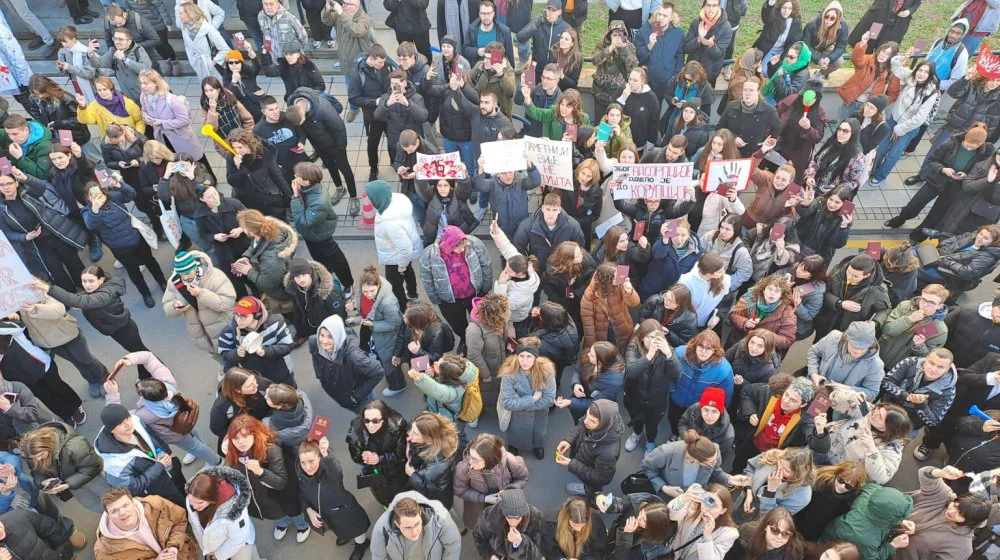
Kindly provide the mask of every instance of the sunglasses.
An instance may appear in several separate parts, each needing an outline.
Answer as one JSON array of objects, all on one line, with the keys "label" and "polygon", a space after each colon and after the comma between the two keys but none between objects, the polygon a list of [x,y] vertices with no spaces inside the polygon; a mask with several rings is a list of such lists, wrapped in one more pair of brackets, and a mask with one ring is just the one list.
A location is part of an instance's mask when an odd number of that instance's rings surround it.
[{"label": "sunglasses", "polygon": [[836,477],[836,482],[841,485],[849,492],[851,492],[855,490],[854,486],[848,483],[841,477]]},{"label": "sunglasses", "polygon": [[362,421],[366,424],[371,425],[375,425],[379,424],[383,422],[383,419],[368,419],[366,418]]},{"label": "sunglasses", "polygon": [[229,65],[237,65],[242,64],[242,62],[238,60],[231,60],[227,61],[228,66]]},{"label": "sunglasses", "polygon": [[780,537],[786,539],[790,539],[794,534],[789,530],[782,530],[774,525],[768,525],[767,528],[770,533],[774,536]]}]

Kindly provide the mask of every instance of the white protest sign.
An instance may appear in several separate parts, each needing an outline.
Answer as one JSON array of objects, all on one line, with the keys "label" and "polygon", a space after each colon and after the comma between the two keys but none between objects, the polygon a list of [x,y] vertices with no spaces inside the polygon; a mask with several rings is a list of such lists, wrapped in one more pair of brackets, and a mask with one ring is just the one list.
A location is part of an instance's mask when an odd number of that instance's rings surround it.
[{"label": "white protest sign", "polygon": [[621,212],[617,212],[614,216],[595,226],[594,231],[598,238],[602,239],[610,229],[612,227],[616,225],[624,223],[624,217]]},{"label": "white protest sign", "polygon": [[687,198],[689,189],[692,183],[693,163],[646,164],[617,164],[613,166],[613,199],[670,199],[677,200]]},{"label": "white protest sign", "polygon": [[491,174],[516,171],[527,169],[527,162],[524,156],[524,140],[516,139],[481,143],[480,148],[484,163],[483,168],[479,171]]},{"label": "white protest sign", "polygon": [[0,316],[6,316],[12,313],[20,311],[21,305],[28,303],[36,303],[42,300],[44,295],[41,291],[37,291],[28,287],[34,279],[5,235],[0,231]]},{"label": "white protest sign", "polygon": [[544,138],[524,137],[524,148],[529,158],[541,174],[542,184],[553,187],[566,190],[573,190],[573,154],[572,143],[567,141],[555,141]]},{"label": "white protest sign", "polygon": [[456,179],[464,176],[464,171],[459,164],[461,163],[459,151],[442,154],[423,154],[417,153],[417,162],[414,168],[417,180]]}]

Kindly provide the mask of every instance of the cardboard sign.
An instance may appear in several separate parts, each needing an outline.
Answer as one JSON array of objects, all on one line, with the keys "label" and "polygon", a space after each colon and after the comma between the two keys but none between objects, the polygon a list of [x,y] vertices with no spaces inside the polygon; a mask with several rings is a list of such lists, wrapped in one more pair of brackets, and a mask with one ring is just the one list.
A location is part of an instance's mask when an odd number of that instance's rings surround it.
[{"label": "cardboard sign", "polygon": [[576,142],[578,138],[579,129],[579,125],[575,124],[567,123],[564,127],[564,136],[568,137],[570,142]]},{"label": "cardboard sign", "polygon": [[702,191],[706,193],[716,192],[721,185],[726,185],[740,193],[748,187],[754,163],[752,158],[731,160],[716,160],[709,162],[702,181]]},{"label": "cardboard sign", "polygon": [[622,285],[628,280],[630,267],[629,265],[616,265],[616,272],[614,281],[614,285]]},{"label": "cardboard sign", "polygon": [[817,393],[807,409],[807,414],[813,417],[823,414],[829,410],[831,405],[831,399],[826,395],[822,393]]},{"label": "cardboard sign", "polygon": [[11,175],[12,173],[13,165],[7,157],[0,157],[0,174],[5,175]]},{"label": "cardboard sign", "polygon": [[59,144],[66,147],[70,147],[73,142],[72,131],[68,130],[61,129],[57,131]]},{"label": "cardboard sign", "polygon": [[877,39],[880,33],[883,28],[883,23],[876,22],[871,24],[868,32],[869,34],[869,40],[873,40]]},{"label": "cardboard sign", "polygon": [[484,160],[483,172],[490,174],[523,170],[527,169],[527,161],[524,156],[525,148],[523,139],[488,142],[481,143],[481,154]]},{"label": "cardboard sign", "polygon": [[605,122],[599,123],[596,133],[596,137],[597,141],[603,142],[607,143],[610,139],[613,130],[611,125]]},{"label": "cardboard sign", "polygon": [[853,215],[855,208],[855,204],[851,201],[844,200],[840,213],[843,216],[848,216]]},{"label": "cardboard sign", "polygon": [[532,62],[528,68],[524,69],[522,76],[523,84],[528,87],[532,89],[536,86],[536,63]]},{"label": "cardboard sign", "polygon": [[613,166],[612,174],[613,188],[613,200],[630,199],[662,199],[683,200],[692,195],[689,188],[692,184],[694,165],[691,161],[686,163],[648,164],[617,164]]},{"label": "cardboard sign", "polygon": [[0,316],[6,316],[19,311],[23,304],[36,303],[42,300],[45,294],[40,291],[29,288],[34,279],[5,235],[0,231]]},{"label": "cardboard sign", "polygon": [[772,225],[769,234],[769,240],[773,242],[783,238],[785,234],[786,230],[786,224],[777,222]]},{"label": "cardboard sign", "polygon": [[919,325],[914,328],[914,334],[918,334],[923,335],[925,339],[929,339],[941,333],[941,331],[937,328],[936,321],[931,321]]},{"label": "cardboard sign", "polygon": [[872,241],[867,243],[866,253],[870,256],[877,262],[881,260],[881,243],[876,241]]},{"label": "cardboard sign", "polygon": [[312,424],[307,440],[318,441],[325,437],[329,430],[333,422],[327,417],[317,415]]},{"label": "cardboard sign", "polygon": [[524,150],[527,154],[529,159],[540,173],[543,185],[565,190],[573,190],[573,150],[572,143],[565,141],[553,141],[546,138],[540,138],[524,137]]},{"label": "cardboard sign", "polygon": [[417,180],[455,179],[465,176],[460,165],[461,161],[459,152],[451,152],[443,154],[423,154],[417,153],[417,162],[414,168]]},{"label": "cardboard sign", "polygon": [[416,371],[421,372],[427,371],[430,365],[429,357],[430,356],[426,355],[414,357],[410,361],[410,368]]},{"label": "cardboard sign", "polygon": [[635,223],[632,238],[632,240],[638,242],[641,237],[643,237],[647,223],[646,221],[639,221]]}]

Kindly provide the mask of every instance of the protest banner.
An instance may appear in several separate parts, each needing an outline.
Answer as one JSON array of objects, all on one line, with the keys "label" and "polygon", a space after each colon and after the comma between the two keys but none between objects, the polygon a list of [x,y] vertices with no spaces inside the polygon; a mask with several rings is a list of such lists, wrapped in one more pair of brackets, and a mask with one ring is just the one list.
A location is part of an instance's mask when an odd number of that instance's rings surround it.
[{"label": "protest banner", "polygon": [[0,231],[0,316],[6,316],[12,313],[20,311],[21,304],[36,303],[44,298],[44,293],[34,290],[29,287],[33,280],[33,276],[28,270],[13,247],[4,234]]},{"label": "protest banner", "polygon": [[522,170],[527,169],[527,162],[524,156],[524,141],[520,139],[489,142],[481,143],[481,154],[484,160],[483,169],[479,171],[492,174]]},{"label": "protest banner", "polygon": [[461,166],[460,156],[459,152],[452,152],[443,154],[425,154],[417,153],[417,161],[414,169],[417,180],[456,179],[465,175],[464,171]]},{"label": "protest banner", "polygon": [[566,190],[573,190],[573,153],[572,144],[567,141],[555,141],[544,138],[524,137],[524,149],[527,153],[528,158],[535,166],[541,174],[542,184],[553,187]]},{"label": "protest banner", "polygon": [[688,197],[689,189],[692,183],[693,163],[646,164],[617,164],[613,166],[612,175],[613,189],[612,193],[615,200],[626,199],[668,199],[679,200]]},{"label": "protest banner", "polygon": [[731,160],[715,160],[708,162],[708,166],[702,177],[702,191],[708,193],[733,190],[741,192],[748,188],[753,168],[755,163],[753,158],[744,158]]}]

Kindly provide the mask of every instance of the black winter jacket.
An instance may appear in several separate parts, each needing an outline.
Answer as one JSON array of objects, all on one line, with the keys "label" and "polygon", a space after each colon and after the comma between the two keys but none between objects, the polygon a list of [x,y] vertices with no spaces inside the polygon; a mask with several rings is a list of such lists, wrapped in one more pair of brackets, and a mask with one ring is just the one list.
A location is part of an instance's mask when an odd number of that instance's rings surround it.
[{"label": "black winter jacket", "polygon": [[[851,322],[869,320],[873,315],[877,326],[884,323],[891,309],[887,286],[881,266],[876,266],[872,274],[861,283],[846,287],[846,270],[852,257],[848,256],[833,268],[827,281],[822,308],[814,320],[817,341],[833,330],[846,331]],[[850,300],[861,304],[860,312],[855,313],[844,310],[840,303],[845,300]]]},{"label": "black winter jacket", "polygon": [[[591,515],[591,529],[590,534],[579,555],[578,560],[605,560],[607,556],[607,529],[599,513],[592,510]],[[562,550],[556,539],[557,519],[557,513],[544,515],[542,534],[542,554],[545,558],[557,560],[570,557],[570,553]]]},{"label": "black winter jacket", "polygon": [[464,100],[478,108],[479,100],[479,95],[471,85],[467,83],[457,90],[446,89],[440,104],[439,118],[438,123],[441,136],[448,140],[456,142],[466,142],[472,139],[472,122],[463,106]]},{"label": "black winter jacket", "polygon": [[[668,342],[674,347],[685,345],[697,332],[697,315],[690,311],[683,311],[666,325]],[[640,308],[639,315],[639,321],[651,318],[663,325],[666,311],[663,304],[664,294],[656,294],[645,301]]]},{"label": "black winter jacket", "polygon": [[422,97],[416,90],[412,82],[408,81],[404,89],[404,95],[409,102],[408,106],[399,103],[389,106],[387,102],[391,94],[384,93],[373,113],[374,119],[385,121],[387,130],[386,134],[389,145],[397,146],[401,132],[408,129],[419,132],[423,130],[422,124],[428,121],[429,114]]},{"label": "black winter jacket", "polygon": [[[393,169],[398,170],[401,166],[413,171],[417,163],[417,154],[432,155],[437,155],[443,153],[443,150],[423,137],[419,130],[413,129],[417,132],[419,145],[413,153],[408,153],[403,148],[401,143],[397,142],[395,149],[394,156],[391,163]],[[405,179],[399,176],[400,185],[399,192],[405,194],[416,193],[416,179]]]},{"label": "black winter jacket", "polygon": [[542,556],[541,542],[543,525],[543,517],[541,512],[532,505],[528,504],[528,512],[521,520],[517,527],[522,536],[521,544],[515,549],[507,538],[509,527],[499,503],[487,507],[481,515],[474,529],[474,540],[476,548],[482,560],[488,560],[492,557],[503,558],[511,560],[540,560]]},{"label": "black winter jacket", "polygon": [[731,365],[735,374],[743,376],[745,383],[766,383],[769,378],[780,371],[782,359],[778,352],[774,352],[769,356],[761,356],[755,357],[751,356],[745,351],[741,340],[729,348],[726,352],[726,358]]},{"label": "black winter jacket", "polygon": [[675,352],[669,360],[661,353],[657,352],[652,361],[647,360],[635,344],[630,344],[626,350],[626,359],[624,404],[631,417],[630,424],[634,425],[640,411],[666,408],[672,384],[680,377],[681,367]]},{"label": "black winter jacket", "polygon": [[409,351],[408,344],[412,339],[412,332],[409,326],[404,323],[399,329],[394,347],[393,356],[402,358],[403,362],[408,362],[411,358],[425,355],[429,356],[430,364],[438,361],[444,353],[452,351],[454,346],[454,334],[450,326],[439,318],[427,326],[420,341],[420,349],[416,354]]},{"label": "black winter jacket", "polygon": [[728,103],[724,112],[716,128],[727,128],[735,136],[743,139],[746,144],[740,151],[743,157],[750,157],[757,149],[762,141],[769,136],[776,138],[780,136],[782,125],[776,110],[773,106],[763,101],[759,101],[751,113],[743,112],[742,101],[738,99]]},{"label": "black winter jacket", "polygon": [[416,181],[417,193],[427,202],[426,215],[422,228],[424,245],[428,246],[434,243],[438,235],[438,226],[442,212],[447,209],[447,224],[458,226],[465,234],[471,234],[479,225],[479,221],[475,217],[468,203],[472,183],[467,179],[456,182],[451,194],[447,199],[443,198],[438,194],[435,186],[426,181]]},{"label": "black winter jacket", "polygon": [[385,22],[387,26],[393,29],[399,34],[412,35],[427,32],[431,26],[427,13],[429,4],[429,0],[383,0],[383,7],[390,13]]},{"label": "black winter jacket", "polygon": [[554,230],[545,225],[542,210],[538,209],[529,219],[522,221],[511,241],[521,254],[537,256],[540,267],[544,267],[550,253],[556,246],[565,241],[575,241],[580,247],[584,247],[584,238],[581,226],[575,219],[560,211]]},{"label": "black winter jacket", "polygon": [[[142,134],[136,133],[134,142],[124,147],[118,144],[112,144],[105,141],[101,141],[101,150],[104,161],[107,168],[117,170],[122,169],[119,164],[124,161],[127,164],[135,160],[141,163],[143,159],[143,148],[147,138]],[[138,192],[142,186],[141,183],[136,185],[132,185]],[[138,173],[141,168],[135,168]]]},{"label": "black winter jacket", "polygon": [[284,84],[286,93],[285,96],[286,103],[299,87],[306,88],[321,92],[325,91],[326,85],[323,76],[315,65],[312,60],[306,59],[302,63],[290,64],[282,56],[278,62],[278,74]]},{"label": "black winter jacket", "polygon": [[976,231],[949,237],[943,240],[938,247],[940,258],[932,263],[930,267],[935,268],[944,273],[949,279],[949,284],[964,291],[974,289],[982,279],[994,269],[1000,261],[1000,247],[983,247],[977,250],[963,250],[973,244],[976,236]]},{"label": "black winter jacket", "polygon": [[274,410],[266,403],[265,394],[272,382],[259,374],[255,374],[258,385],[258,392],[253,395],[245,396],[246,402],[245,406],[238,406],[221,394],[221,386],[210,412],[210,430],[221,439],[225,435],[232,418],[242,414],[248,414],[261,421],[272,414]]},{"label": "black winter jacket", "polygon": [[223,197],[217,213],[210,210],[205,205],[200,205],[194,216],[200,234],[213,239],[213,245],[216,259],[218,259],[218,267],[225,271],[241,255],[250,247],[250,239],[245,235],[224,241],[214,240],[214,235],[218,233],[228,233],[233,229],[240,226],[235,215],[240,211],[246,209],[245,205],[236,198]]},{"label": "black winter jacket", "polygon": [[295,282],[290,272],[286,273],[283,283],[285,288],[285,293],[289,295],[294,304],[293,317],[293,322],[296,332],[296,338],[302,338],[315,333],[323,321],[332,315],[340,315],[343,319],[347,318],[343,288],[342,284],[321,264],[315,261],[308,261],[312,269],[313,284],[306,290],[302,290]]},{"label": "black winter jacket", "polygon": [[6,537],[1,544],[10,553],[12,558],[20,560],[68,560],[75,556],[70,540],[71,532],[67,525],[30,509],[13,509],[0,516],[0,521],[6,530]]},{"label": "black winter jacket", "polygon": [[953,458],[954,466],[966,472],[977,473],[994,469],[1000,462],[1000,441],[992,434],[984,433],[982,429],[985,420],[974,416],[966,416],[959,419],[956,431],[946,441],[946,447],[949,457]]},{"label": "black winter jacket", "polygon": [[103,461],[95,451],[89,439],[83,436],[70,426],[58,421],[53,421],[38,426],[54,428],[57,433],[55,458],[48,470],[42,470],[32,462],[32,476],[36,485],[40,487],[45,478],[58,478],[70,486],[70,490],[81,488],[95,478],[102,475]]},{"label": "black winter jacket", "polygon": [[832,61],[842,59],[847,46],[849,33],[849,27],[846,21],[842,17],[836,37],[833,51],[827,55],[818,49],[819,33],[820,25],[823,25],[821,14],[806,24],[803,30],[801,39],[809,48],[812,54],[811,59],[812,64],[819,65],[821,59],[828,58]]},{"label": "black winter jacket", "polygon": [[[81,249],[86,243],[89,234],[78,221],[70,217],[70,210],[64,202],[56,193],[50,183],[27,175],[18,194],[23,205],[33,214],[43,227],[43,235],[53,235],[62,242],[76,249]],[[13,213],[8,210],[6,200],[0,197],[0,228],[9,240],[18,245],[26,245],[31,243],[24,237],[31,229],[19,223]]]},{"label": "black winter jacket", "polygon": [[54,284],[50,286],[49,295],[67,307],[75,307],[81,309],[84,316],[96,330],[102,334],[109,336],[128,325],[131,320],[130,313],[122,300],[126,290],[125,279],[124,275],[108,277],[94,292],[89,293],[83,292],[71,293]]},{"label": "black winter jacket", "polygon": [[[382,428],[376,434],[370,434],[362,422],[364,416],[358,416],[352,420],[346,439],[351,459],[361,466],[361,474],[372,474],[376,466],[387,481],[393,481],[388,485],[404,488],[407,478],[405,473],[407,438],[409,423],[398,412],[393,412],[384,421]],[[364,465],[362,454],[366,451],[374,452],[380,457],[377,466]]]},{"label": "black winter jacket", "polygon": [[567,455],[572,460],[567,468],[571,474],[575,475],[585,484],[588,494],[600,491],[611,482],[615,475],[616,466],[621,450],[621,441],[625,431],[624,424],[618,411],[617,403],[604,399],[595,400],[600,412],[600,422],[597,429],[590,430],[584,426],[585,417],[580,419],[563,440],[570,443],[570,450]]},{"label": "black winter jacket", "polygon": [[993,164],[994,157],[988,157],[978,162],[955,189],[954,195],[945,213],[937,223],[937,229],[956,235],[973,232],[980,227],[997,223],[996,207],[1000,207],[1000,176],[991,182],[988,177],[989,171]]},{"label": "black winter jacket", "polygon": [[1000,87],[989,92],[985,92],[985,82],[976,80],[970,81],[964,77],[950,84],[947,94],[956,99],[949,112],[947,123],[952,131],[963,132],[974,122],[983,122],[987,124],[988,140],[996,144],[1000,137]]},{"label": "black winter jacket", "polygon": [[[994,325],[990,317],[991,308],[988,302],[980,305],[962,306],[951,311],[945,318],[945,323],[948,328],[948,338],[945,345],[955,356],[955,366],[959,368],[966,368],[971,367],[990,353],[1000,352],[1000,326]],[[956,397],[955,410],[959,410]],[[960,374],[959,383],[961,384],[962,378]],[[992,364],[998,364],[995,360]]]},{"label": "black winter jacket", "polygon": [[257,157],[247,157],[243,159],[241,165],[237,167],[231,154],[226,156],[226,177],[233,190],[233,196],[239,200],[248,208],[259,210],[263,213],[283,219],[286,214],[274,214],[279,209],[288,207],[292,191],[276,161],[276,147],[267,143],[262,143],[262,154]]},{"label": "black winter jacket", "polygon": [[[354,71],[348,92],[350,104],[361,108],[364,115],[365,123],[373,120],[377,102],[390,88],[389,67],[385,66],[381,69],[376,69],[368,65],[366,58],[360,58]],[[414,2],[421,2],[426,6],[428,0],[383,0],[388,3],[400,4]]]},{"label": "black winter jacket", "polygon": [[[774,1],[764,0],[761,5],[761,18],[764,24],[753,46],[766,55],[775,44],[780,36],[785,32],[786,22],[780,15],[781,3]],[[781,55],[782,60],[792,45],[799,40],[802,34],[801,18],[793,16]],[[766,60],[762,64],[769,64]]]},{"label": "black winter jacket", "polygon": [[[286,100],[289,105],[294,104],[297,100],[304,99],[308,101],[308,108],[304,122],[301,126],[314,148],[321,152],[334,152],[339,153],[346,149],[347,143],[347,134],[345,124],[331,103],[324,98],[318,95],[318,92],[310,88],[300,87]],[[352,81],[352,89],[355,81]]]},{"label": "black winter jacket", "polygon": [[[468,25],[464,32],[464,38],[462,42],[462,55],[474,66],[476,62],[483,58],[479,54],[477,44],[477,37],[481,24],[481,20],[477,18]],[[513,54],[514,51],[512,41],[511,29],[496,18],[494,20],[494,29],[504,49],[505,57],[508,61],[511,67],[515,66]],[[584,15],[586,11],[586,7],[584,2]]]},{"label": "black winter jacket", "polygon": [[965,130],[952,135],[934,151],[928,154],[926,160],[930,170],[927,177],[927,183],[936,189],[940,194],[947,188],[960,188],[962,181],[957,181],[943,174],[941,170],[946,167],[951,168],[958,172],[964,172],[969,174],[978,163],[990,157],[994,152],[994,145],[988,142],[979,148],[976,153],[963,169],[955,169],[955,159],[965,137]]},{"label": "black winter jacket", "polygon": [[343,483],[343,472],[339,462],[333,455],[329,454],[321,460],[319,468],[313,475],[307,475],[302,469],[300,464],[296,466],[299,492],[302,504],[316,512],[321,516],[325,526],[332,529],[338,539],[349,540],[366,533],[371,523],[366,511],[360,506],[353,494],[346,490]]},{"label": "black winter jacket", "polygon": [[573,319],[569,316],[568,323],[563,329],[556,331],[539,330],[532,332],[529,336],[540,338],[541,343],[539,355],[549,359],[557,366],[557,371],[561,371],[565,368],[574,364],[579,350],[578,331]]},{"label": "black winter jacket", "polygon": [[551,48],[558,43],[563,32],[569,30],[572,26],[560,16],[554,23],[547,22],[542,16],[533,20],[516,33],[517,41],[522,42],[531,41],[532,47],[531,59],[536,63],[536,77],[540,77],[542,71],[545,65],[556,60],[552,59]]},{"label": "black winter jacket", "polygon": [[710,47],[698,43],[700,18],[694,17],[685,36],[684,51],[687,55],[687,62],[694,60],[700,62],[704,67],[710,83],[714,83],[722,68],[725,53],[733,40],[734,33],[730,21],[721,19],[708,32],[705,38],[715,40],[714,46]]},{"label": "black winter jacket", "polygon": [[[583,231],[591,230],[595,222],[600,218],[604,195],[604,190],[599,183],[592,186],[585,192],[577,188],[573,190],[558,190],[562,200],[563,211],[579,223]],[[598,181],[597,176],[593,180]]]},{"label": "black winter jacket", "polygon": [[454,487],[453,482],[456,454],[449,458],[439,455],[431,459],[424,459],[421,454],[424,444],[411,444],[410,448],[409,463],[415,470],[409,478],[409,489],[416,490],[429,499],[438,500],[448,509],[452,507],[454,500]]},{"label": "black winter jacket", "polygon": [[250,516],[259,519],[278,519],[286,515],[293,516],[301,513],[297,495],[290,490],[294,487],[294,481],[288,471],[281,445],[271,443],[267,448],[265,459],[259,462],[263,471],[259,476],[251,471],[242,463],[227,465],[238,471],[248,479],[251,490],[251,499],[247,509]]},{"label": "black winter jacket", "polygon": [[[655,241],[661,237],[660,231],[662,224],[668,220],[675,219],[686,215],[694,205],[694,201],[662,200],[656,209],[650,211],[643,200],[631,199],[614,200],[614,207],[632,220],[633,227],[629,234],[631,239],[635,238],[634,233],[635,223],[644,222],[644,235],[652,246]],[[646,161],[651,152],[658,153],[659,149],[649,150],[642,159],[642,163],[663,163],[662,159]]]},{"label": "black winter jacket", "polygon": [[338,348],[333,362],[320,355],[315,335],[310,338],[308,344],[315,373],[325,392],[341,406],[352,411],[356,411],[360,403],[365,401],[367,397],[384,376],[384,371],[380,362],[358,346],[358,339],[353,329],[347,329],[347,337],[344,343]]},{"label": "black winter jacket", "polygon": [[58,141],[57,130],[68,130],[72,132],[73,141],[82,147],[90,140],[91,136],[88,126],[79,122],[77,117],[78,105],[73,95],[67,92],[59,99],[39,99],[33,93],[31,98],[39,112],[39,122],[46,125],[52,132],[54,141]]}]

